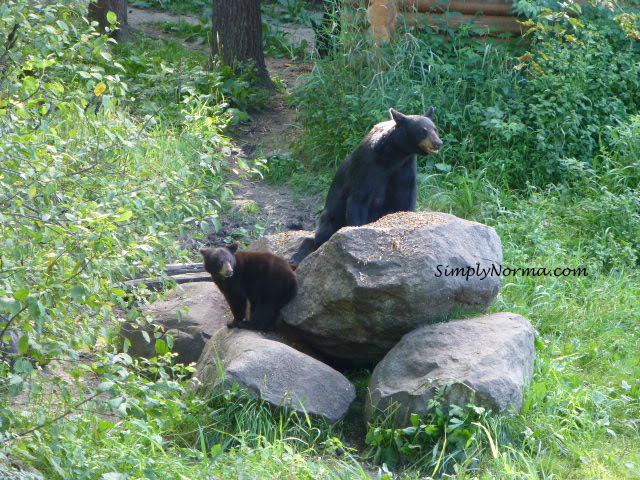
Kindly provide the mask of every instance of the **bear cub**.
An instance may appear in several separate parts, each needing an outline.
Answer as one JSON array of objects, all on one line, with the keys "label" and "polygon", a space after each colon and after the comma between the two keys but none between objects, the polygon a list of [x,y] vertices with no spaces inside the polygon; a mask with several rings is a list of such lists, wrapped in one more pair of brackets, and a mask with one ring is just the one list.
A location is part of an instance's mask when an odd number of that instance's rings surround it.
[{"label": "bear cub", "polygon": [[314,244],[315,250],[324,243],[339,229],[346,226],[361,226],[375,221],[388,214],[403,211],[415,211],[418,190],[417,177],[417,155],[437,154],[443,144],[439,136],[435,121],[435,110],[432,106],[425,115],[407,115],[390,108],[391,119],[375,125],[352,154],[340,165],[328,192],[325,207],[319,219],[315,235]]},{"label": "bear cub", "polygon": [[232,312],[234,319],[227,327],[232,328],[236,327],[257,330],[268,330],[274,327],[281,309],[296,295],[297,289],[296,276],[291,266],[282,258],[267,252],[237,252],[238,245],[234,244],[227,247],[207,248],[199,249],[204,259],[205,270],[210,273],[214,282],[222,292]]}]

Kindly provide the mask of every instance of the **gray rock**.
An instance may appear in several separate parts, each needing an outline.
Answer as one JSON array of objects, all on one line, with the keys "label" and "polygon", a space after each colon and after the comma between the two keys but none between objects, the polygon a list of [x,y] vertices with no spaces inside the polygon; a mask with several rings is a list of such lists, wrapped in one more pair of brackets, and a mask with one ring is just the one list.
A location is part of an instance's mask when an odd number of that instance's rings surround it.
[{"label": "gray rock", "polygon": [[[179,285],[176,290],[168,295],[165,300],[158,301],[143,308],[143,314],[153,317],[153,324],[161,327],[163,334],[161,338],[165,338],[168,333],[174,338],[173,352],[178,353],[177,362],[186,364],[197,361],[201,354],[207,341],[220,329],[232,321],[232,315],[225,298],[213,282],[198,282]],[[149,325],[145,330],[152,341],[147,341],[139,328],[135,328],[131,323],[125,323],[121,329],[121,336],[129,339],[131,343],[128,353],[135,356],[152,357],[156,355],[153,325]]]},{"label": "gray rock", "polygon": [[205,395],[221,385],[230,389],[236,382],[251,395],[277,406],[282,406],[324,417],[333,423],[343,418],[355,397],[355,388],[343,375],[323,363],[276,340],[274,334],[238,329],[224,329],[215,334],[206,347],[197,365],[196,377],[201,384],[200,391]]},{"label": "gray rock", "polygon": [[437,387],[450,384],[450,389],[445,393],[444,404],[464,406],[471,401],[476,405],[500,412],[513,408],[517,412],[522,406],[524,389],[533,375],[535,350],[534,345],[535,332],[528,320],[519,315],[511,313],[498,313],[489,315],[422,327],[404,336],[376,367],[370,379],[369,392],[365,409],[366,420],[389,411],[396,411],[392,416],[398,426],[408,426],[411,413],[422,415],[427,412],[429,400],[434,397]]},{"label": "gray rock", "polygon": [[294,256],[302,250],[306,252],[302,256],[306,256],[310,251],[310,246],[314,237],[314,232],[303,230],[294,230],[278,234],[267,235],[260,238],[251,243],[247,249],[249,251],[266,251],[282,257],[288,262],[297,264],[298,262],[294,260]]},{"label": "gray rock", "polygon": [[340,230],[328,241],[303,261],[296,271],[299,285],[298,294],[282,311],[285,322],[305,333],[308,341],[321,351],[331,356],[363,363],[378,361],[407,333],[416,328],[461,313],[484,311],[498,295],[501,284],[500,276],[457,276],[445,275],[453,268],[489,268],[502,262],[501,241],[493,228],[446,214],[421,212],[402,212],[386,216],[374,223],[359,227],[347,227]]},{"label": "gray rock", "polygon": [[[8,328],[0,340],[0,359],[7,357],[11,365],[13,364],[13,360],[20,355],[19,342],[22,335],[14,329]],[[4,317],[0,313],[0,322],[1,322],[8,322],[8,317]],[[1,323],[0,323],[0,334],[5,326]]]}]

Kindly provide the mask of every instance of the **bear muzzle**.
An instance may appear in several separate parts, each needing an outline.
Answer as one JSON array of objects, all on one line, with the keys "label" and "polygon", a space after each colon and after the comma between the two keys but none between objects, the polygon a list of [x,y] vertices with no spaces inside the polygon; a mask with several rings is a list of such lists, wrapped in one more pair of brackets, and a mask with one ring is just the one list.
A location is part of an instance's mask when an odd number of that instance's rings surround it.
[{"label": "bear muzzle", "polygon": [[234,271],[229,262],[224,262],[221,268],[218,273],[221,277],[226,278],[233,276]]},{"label": "bear muzzle", "polygon": [[439,153],[441,147],[442,147],[443,143],[440,139],[434,140],[427,138],[419,143],[420,148],[425,152],[429,154],[435,154]]}]

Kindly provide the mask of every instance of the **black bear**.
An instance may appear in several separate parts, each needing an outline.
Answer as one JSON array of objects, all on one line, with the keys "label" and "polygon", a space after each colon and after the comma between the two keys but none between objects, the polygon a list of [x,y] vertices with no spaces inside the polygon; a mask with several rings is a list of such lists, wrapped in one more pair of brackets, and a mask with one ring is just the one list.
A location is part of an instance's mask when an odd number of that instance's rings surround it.
[{"label": "black bear", "polygon": [[[230,307],[234,318],[233,323],[227,324],[229,328],[237,327],[256,330],[269,330],[275,325],[280,309],[294,297],[297,291],[297,283],[296,276],[292,268],[284,259],[267,252],[237,252],[238,245],[234,244],[227,247],[207,248],[199,249],[204,259],[205,270],[210,273],[214,282],[222,292]],[[249,304],[249,315],[247,315],[247,300]]]},{"label": "black bear", "polygon": [[315,250],[330,238],[336,231],[345,226],[358,226],[373,222],[385,215],[401,211],[415,211],[418,187],[417,182],[417,154],[437,154],[443,144],[434,123],[435,117],[435,110],[432,106],[425,115],[405,115],[391,108],[390,113],[392,119],[375,125],[352,154],[341,164],[330,187],[327,197],[325,207],[319,219],[314,240]]}]

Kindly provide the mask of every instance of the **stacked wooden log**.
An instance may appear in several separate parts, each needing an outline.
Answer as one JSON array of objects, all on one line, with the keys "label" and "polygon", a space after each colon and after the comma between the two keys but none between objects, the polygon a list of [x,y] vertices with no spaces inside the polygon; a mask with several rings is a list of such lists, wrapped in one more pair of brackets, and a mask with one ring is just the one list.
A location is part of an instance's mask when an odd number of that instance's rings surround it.
[{"label": "stacked wooden log", "polygon": [[422,25],[428,25],[438,28],[458,28],[461,24],[470,23],[489,34],[506,32],[520,35],[525,31],[512,12],[513,0],[369,0],[367,15],[373,37],[378,42],[389,41],[397,23],[402,22],[418,27]]}]

